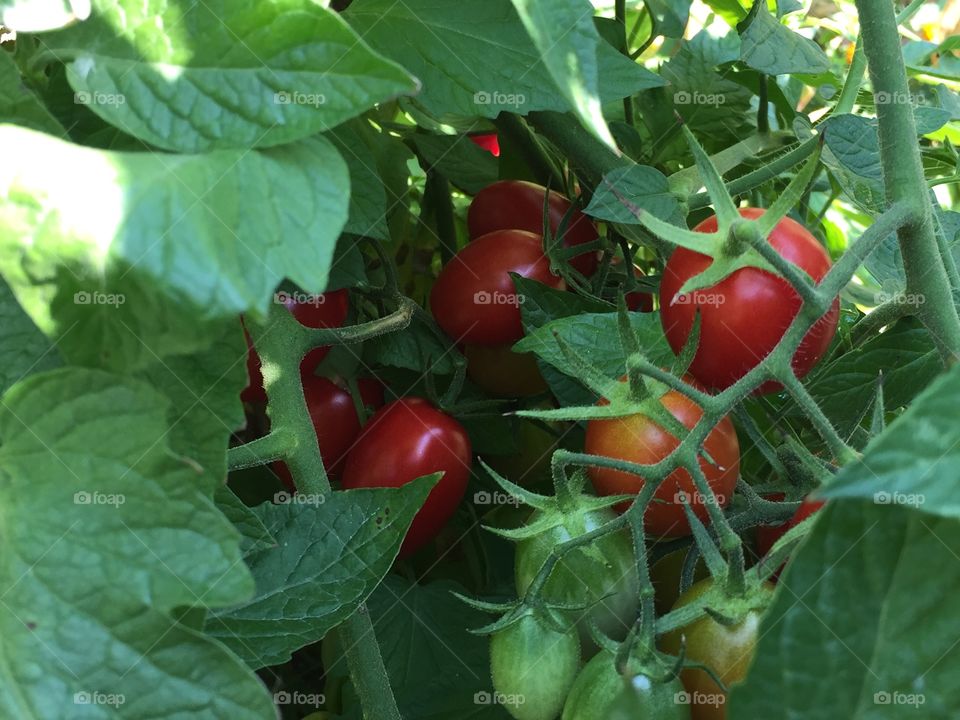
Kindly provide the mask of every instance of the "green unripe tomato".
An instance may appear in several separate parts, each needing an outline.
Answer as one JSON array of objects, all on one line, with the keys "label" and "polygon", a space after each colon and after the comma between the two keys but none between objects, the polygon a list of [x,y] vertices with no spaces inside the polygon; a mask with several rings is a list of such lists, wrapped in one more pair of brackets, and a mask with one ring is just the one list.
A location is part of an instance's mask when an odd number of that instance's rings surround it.
[{"label": "green unripe tomato", "polygon": [[[576,612],[581,639],[585,647],[593,647],[588,620],[593,620],[603,632],[615,638],[624,638],[636,618],[639,587],[632,541],[626,530],[604,536],[592,543],[569,552],[555,566],[541,596],[549,603],[584,606],[592,605],[586,616],[580,611]],[[596,529],[616,517],[612,509],[581,511],[545,511],[556,516],[556,525],[534,537],[517,543],[515,578],[518,595],[523,596],[552,549],[561,543]],[[529,523],[538,522],[544,515],[544,511],[535,511]]]},{"label": "green unripe tomato", "polygon": [[676,677],[665,683],[656,683],[644,675],[636,674],[631,680],[619,674],[615,665],[615,654],[603,649],[587,663],[578,675],[568,695],[563,711],[562,720],[642,720],[648,718],[659,720],[689,720],[688,706],[676,702],[678,694],[683,692],[683,686]]},{"label": "green unripe tomato", "polygon": [[491,636],[490,644],[491,672],[494,689],[499,695],[498,700],[516,720],[554,720],[559,716],[568,692],[580,667],[580,643],[576,631],[558,632],[531,614]]}]

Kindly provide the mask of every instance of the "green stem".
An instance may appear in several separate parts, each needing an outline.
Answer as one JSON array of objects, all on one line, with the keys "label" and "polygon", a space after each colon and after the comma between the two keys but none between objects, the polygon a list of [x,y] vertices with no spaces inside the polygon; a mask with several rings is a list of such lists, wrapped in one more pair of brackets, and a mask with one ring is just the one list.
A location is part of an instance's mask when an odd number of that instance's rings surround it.
[{"label": "green stem", "polygon": [[[615,0],[615,19],[623,26],[623,46],[620,51],[629,58],[628,32],[626,21],[626,0]],[[623,104],[625,121],[628,125],[634,126],[633,98],[631,94],[623,98]]]},{"label": "green stem", "polygon": [[[765,150],[770,150],[782,146],[794,138],[792,133],[779,132],[753,135],[709,157],[720,176],[724,174]],[[683,194],[691,193],[703,184],[699,168],[694,164],[669,176],[668,181],[672,191]]]},{"label": "green stem", "polygon": [[851,339],[853,345],[857,345],[872,336],[880,329],[895,322],[899,319],[908,315],[915,314],[916,306],[901,302],[897,297],[875,308],[855,325],[852,330]]},{"label": "green stem", "polygon": [[[762,185],[805,160],[816,151],[820,141],[816,136],[809,139],[760,168],[733,180],[726,184],[727,190],[733,196],[742,194]],[[711,202],[708,193],[704,192],[690,196],[688,203],[690,211],[709,206]]]},{"label": "green stem", "polygon": [[757,121],[757,129],[760,134],[764,135],[769,132],[769,111],[768,88],[768,75],[761,73],[759,77],[758,100],[759,98]]},{"label": "green stem", "polygon": [[626,167],[634,164],[627,157],[616,155],[610,148],[590,134],[584,132],[578,121],[568,114],[544,111],[530,113],[528,117],[531,124],[554,144],[564,152],[573,167],[577,169],[594,185],[598,184],[602,177],[611,170],[618,167]]},{"label": "green stem", "polygon": [[293,450],[296,445],[296,436],[287,430],[277,429],[264,436],[245,444],[228,449],[228,469],[232,471],[257,466],[265,465],[275,460],[281,459]]},{"label": "green stem", "polygon": [[431,169],[427,171],[424,193],[424,203],[433,208],[437,236],[439,240],[442,262],[447,263],[457,251],[457,237],[449,184],[446,178],[435,170]]},{"label": "green stem", "polygon": [[842,465],[859,457],[858,453],[845,443],[817,403],[791,370],[781,374],[779,378],[786,389],[811,421],[830,449],[838,463]]},{"label": "green stem", "polygon": [[302,354],[315,347],[339,344],[349,344],[359,342],[406,328],[410,323],[419,306],[412,300],[404,296],[398,296],[399,308],[387,316],[363,323],[339,328],[320,328],[316,329],[304,328],[301,336],[301,345],[299,349]]},{"label": "green stem", "polygon": [[402,720],[396,704],[376,638],[374,629],[365,605],[361,605],[358,610],[336,629],[347,660],[349,670],[359,696],[364,718],[380,720]]},{"label": "green stem", "polygon": [[890,204],[903,203],[910,211],[909,221],[897,231],[910,293],[924,294],[925,300],[918,314],[931,333],[945,362],[953,363],[960,354],[960,321],[935,236],[932,210],[920,157],[913,107],[911,103],[893,3],[876,0],[857,0],[864,46],[875,96],[885,95],[892,101],[877,104],[880,155],[887,198]]}]

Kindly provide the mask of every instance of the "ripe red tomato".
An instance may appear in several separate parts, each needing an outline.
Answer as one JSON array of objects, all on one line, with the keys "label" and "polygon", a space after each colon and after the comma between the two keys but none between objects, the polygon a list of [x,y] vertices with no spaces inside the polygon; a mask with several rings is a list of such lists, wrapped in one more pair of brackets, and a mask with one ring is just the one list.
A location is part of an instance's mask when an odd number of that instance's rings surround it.
[{"label": "ripe red tomato", "polygon": [[489,152],[497,158],[500,154],[500,150],[497,133],[481,133],[468,136],[471,141],[478,146]]},{"label": "ripe red tomato", "polygon": [[[683,248],[676,248],[666,264],[660,290],[661,319],[666,336],[675,353],[679,353],[692,329],[696,312],[701,312],[699,345],[689,372],[710,389],[725,389],[748,372],[773,350],[802,306],[801,298],[785,279],[756,268],[741,268],[715,285],[677,298],[679,290],[687,280],[707,268],[712,261],[708,256]],[[790,218],[783,218],[770,234],[769,241],[779,254],[807,273],[816,282],[820,282],[832,264],[826,251],[804,227]],[[830,309],[807,333],[793,358],[793,367],[798,376],[804,376],[825,353],[836,331],[839,315],[839,301],[835,300]],[[703,232],[715,232],[718,226],[716,216],[710,216],[693,229]],[[766,211],[759,208],[742,208],[739,212],[745,218],[755,219]],[[779,383],[767,382],[757,389],[758,394],[780,390]]]},{"label": "ripe red tomato", "polygon": [[511,229],[492,232],[476,239],[457,253],[441,271],[431,291],[430,306],[438,325],[452,338],[458,342],[481,345],[499,345],[516,342],[523,334],[519,305],[523,300],[516,292],[510,271],[558,289],[566,287],[563,280],[551,274],[548,259],[544,256],[540,236],[529,232]]},{"label": "ripe red tomato", "polygon": [[439,410],[422,398],[406,397],[386,405],[371,417],[347,458],[342,483],[344,489],[368,487],[399,487],[417,478],[442,470],[444,474],[414,518],[400,551],[400,557],[408,556],[432,539],[455,512],[464,494],[470,473],[471,445],[465,429],[454,419]]},{"label": "ripe red tomato", "polygon": [[[310,328],[340,328],[346,320],[349,310],[349,297],[346,288],[318,295],[282,294],[283,303],[301,324]],[[312,348],[305,356],[301,364],[301,370],[305,373],[312,373],[317,366],[325,357],[330,350],[329,346]]]},{"label": "ripe red tomato", "polygon": [[501,397],[526,397],[546,392],[548,387],[538,368],[535,356],[530,353],[513,353],[510,344],[493,346],[469,345],[464,347],[464,354],[467,360],[467,374],[473,382],[490,394]]},{"label": "ripe red tomato", "polygon": [[[755,652],[761,616],[761,611],[751,610],[741,621],[730,626],[725,626],[707,614],[685,627],[667,633],[662,639],[663,650],[678,656],[681,646],[681,639],[685,637],[686,659],[709,666],[727,687],[743,681],[746,677]],[[704,670],[688,668],[681,671],[681,680],[689,696],[692,720],[726,720],[726,694]],[[711,588],[714,582],[712,577],[692,585],[678,600],[674,610],[692,603]]]},{"label": "ripe red tomato", "polygon": [[[679,445],[679,440],[642,413],[620,418],[589,420],[586,431],[585,452],[642,464],[653,464],[664,458]],[[689,473],[684,469],[677,469],[660,484],[644,516],[645,530],[651,535],[659,537],[678,537],[690,534],[690,527],[678,497],[681,490],[687,493],[687,499],[696,516],[702,520],[707,520],[706,499],[700,496]],[[735,429],[729,418],[725,417],[708,433],[704,446],[715,465],[700,457],[700,465],[721,507],[726,506],[731,501],[738,477],[740,451]],[[645,483],[639,476],[612,469],[591,467],[587,471],[598,495],[637,494]],[[702,415],[702,409],[681,393],[671,390],[662,396],[660,403],[688,429],[692,429]]]},{"label": "ripe red tomato", "polygon": [[[524,230],[542,235],[544,226],[543,217],[546,188],[531,182],[512,180],[507,180],[494,183],[481,190],[474,198],[468,210],[467,222],[470,238],[476,238],[498,230],[513,229]],[[563,247],[568,248],[597,240],[598,234],[594,223],[578,210],[573,210],[562,240]],[[551,232],[555,233],[562,219],[571,207],[571,202],[563,195],[552,190],[549,194],[549,208],[548,215]],[[597,252],[592,250],[571,258],[570,264],[587,277],[594,273],[598,263]]]},{"label": "ripe red tomato", "polygon": [[[324,466],[329,476],[335,478],[340,475],[347,455],[360,433],[361,425],[349,390],[324,377],[306,374],[303,378],[304,394],[309,414],[312,421]],[[369,408],[380,408],[384,402],[384,386],[373,378],[360,378],[357,382],[359,392],[364,405]],[[293,482],[286,464],[278,461],[272,465],[276,473],[288,488],[293,489]]]}]

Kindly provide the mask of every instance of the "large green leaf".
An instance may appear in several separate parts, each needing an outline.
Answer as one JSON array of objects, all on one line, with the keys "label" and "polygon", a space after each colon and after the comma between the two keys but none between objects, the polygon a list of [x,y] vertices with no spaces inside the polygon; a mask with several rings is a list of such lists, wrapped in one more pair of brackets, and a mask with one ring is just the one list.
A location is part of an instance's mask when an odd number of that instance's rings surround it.
[{"label": "large green leaf", "polygon": [[115,717],[265,718],[272,715],[272,703],[255,675],[224,647],[177,620],[183,609],[232,606],[251,594],[255,585],[240,556],[239,536],[213,504],[211,495],[221,479],[177,452],[167,439],[172,420],[169,401],[141,381],[97,371],[69,368],[35,375],[6,392],[0,411],[0,502],[3,536],[0,546],[0,584],[5,590],[0,612],[2,682],[0,686],[0,714],[4,717],[78,717],[80,703],[109,708]]},{"label": "large green leaf", "polygon": [[172,156],[148,153],[119,153],[82,148],[20,127],[0,127],[4,161],[0,166],[0,270],[32,319],[47,335],[57,338],[64,354],[75,361],[120,366],[151,362],[156,355],[190,351],[209,344],[209,322],[247,311],[265,313],[274,288],[286,276],[310,293],[324,290],[337,237],[346,219],[349,182],[344,161],[329,142],[320,137],[265,151],[220,151],[202,155]]},{"label": "large green leaf", "polygon": [[465,136],[433,135],[422,133],[415,133],[408,138],[427,166],[437,170],[452,183],[469,194],[475,194],[498,179],[498,160],[487,151],[479,147]]},{"label": "large green leaf", "polygon": [[370,146],[370,135],[376,133],[363,120],[357,120],[345,124],[328,134],[328,138],[335,144],[347,164],[350,176],[350,203],[348,219],[344,231],[360,236],[371,237],[384,241],[389,237],[386,221],[386,193],[383,182],[377,171],[377,162]]},{"label": "large green leaf", "polygon": [[310,0],[262,0],[251,4],[223,0],[190,4],[137,2],[133,0],[94,0],[91,19],[44,38],[44,46],[59,58],[68,59],[68,78],[79,99],[112,125],[157,147],[189,153],[213,149],[267,147],[294,141],[331,128],[392,96],[415,91],[415,82],[402,68],[377,54],[333,12]]},{"label": "large green leaf", "polygon": [[0,124],[12,123],[61,137],[66,137],[66,131],[41,101],[39,97],[24,85],[11,54],[0,51]]},{"label": "large green leaf", "polygon": [[960,518],[960,497],[955,490],[960,480],[960,423],[955,422],[957,405],[960,401],[960,367],[955,367],[927,387],[906,411],[867,447],[861,459],[844,467],[822,494],[826,497],[866,497],[883,504],[905,504],[931,514]]},{"label": "large green leaf", "polygon": [[431,476],[397,488],[361,489],[318,496],[278,493],[279,504],[266,503],[255,510],[277,545],[269,548],[253,548],[245,558],[258,585],[254,597],[239,607],[216,611],[208,616],[206,630],[255,668],[283,663],[296,649],[317,641],[356,610],[382,580],[394,560],[414,514],[418,511],[437,477]]},{"label": "large green leaf", "polygon": [[823,50],[814,42],[789,29],[767,11],[766,2],[756,2],[750,16],[739,28],[741,36],[741,59],[752,68],[769,75],[781,75],[791,73],[797,73],[813,75],[828,72],[830,68],[830,62]]},{"label": "large green leaf", "polygon": [[903,718],[946,719],[955,717],[960,694],[956,668],[960,660],[960,647],[957,643],[955,600],[960,589],[960,526],[955,519],[938,519],[908,509],[849,501],[835,501],[819,512],[815,527],[781,579],[774,603],[761,623],[759,646],[745,685],[733,690],[729,717],[771,720],[862,718],[898,720]]},{"label": "large green leaf", "polygon": [[594,10],[589,0],[512,0],[515,9],[540,55],[541,59],[560,91],[566,98],[574,113],[588,130],[612,147],[616,147],[605,120],[599,95],[598,48],[601,40],[593,20]]},{"label": "large green leaf", "polygon": [[[442,0],[357,0],[342,14],[366,40],[415,74],[424,87],[415,100],[435,116],[449,114],[495,118],[503,110],[523,114],[537,110],[569,110],[568,99],[561,93],[527,33],[510,0],[487,0],[481,3],[453,3]],[[605,102],[627,96],[642,89],[662,85],[661,78],[618,53],[608,43],[598,43],[597,52],[601,100]]]}]

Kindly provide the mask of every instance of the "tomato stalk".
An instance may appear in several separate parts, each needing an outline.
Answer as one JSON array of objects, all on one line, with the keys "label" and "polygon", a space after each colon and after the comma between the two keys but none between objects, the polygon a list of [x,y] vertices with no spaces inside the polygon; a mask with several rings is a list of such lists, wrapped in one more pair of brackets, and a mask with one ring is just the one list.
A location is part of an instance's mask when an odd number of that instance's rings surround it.
[{"label": "tomato stalk", "polygon": [[919,149],[913,107],[906,99],[910,98],[896,17],[893,4],[869,0],[857,0],[863,43],[875,96],[883,94],[894,101],[877,104],[877,112],[880,156],[887,199],[891,206],[901,203],[908,209],[907,221],[897,228],[909,292],[923,294],[926,302],[919,308],[918,315],[929,330],[945,362],[954,363],[960,355],[960,321],[934,230],[933,210],[924,176]]}]

